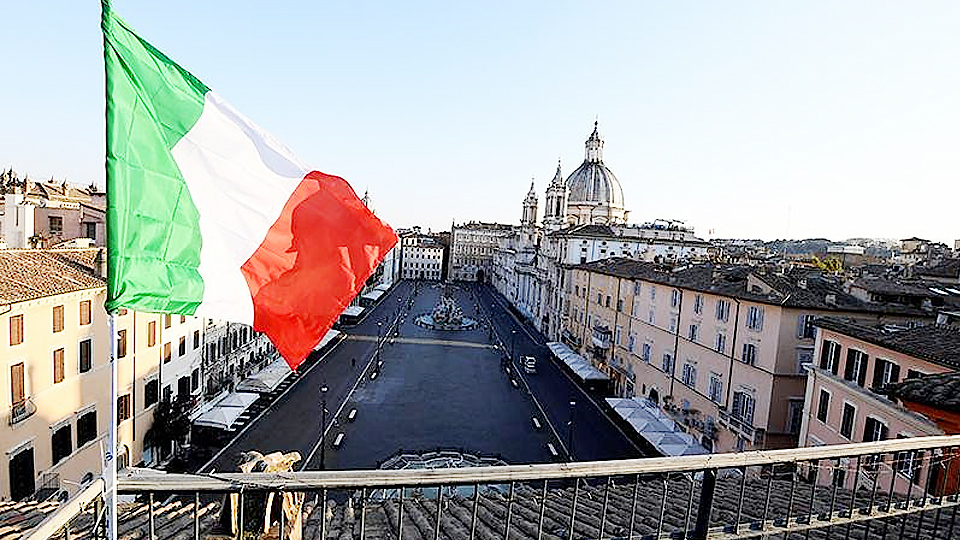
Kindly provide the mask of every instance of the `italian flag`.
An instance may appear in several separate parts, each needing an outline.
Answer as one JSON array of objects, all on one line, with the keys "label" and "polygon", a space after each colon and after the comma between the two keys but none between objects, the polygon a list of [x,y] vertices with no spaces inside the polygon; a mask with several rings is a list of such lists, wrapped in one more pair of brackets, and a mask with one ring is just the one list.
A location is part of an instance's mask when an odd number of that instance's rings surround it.
[{"label": "italian flag", "polygon": [[305,167],[286,147],[238,112],[208,87],[133,32],[104,2],[102,22],[106,71],[108,283],[107,310],[123,307],[141,311],[199,316],[249,323],[257,331],[266,333],[293,370],[297,368],[340,315],[397,240],[396,233],[368,210],[345,180]]}]

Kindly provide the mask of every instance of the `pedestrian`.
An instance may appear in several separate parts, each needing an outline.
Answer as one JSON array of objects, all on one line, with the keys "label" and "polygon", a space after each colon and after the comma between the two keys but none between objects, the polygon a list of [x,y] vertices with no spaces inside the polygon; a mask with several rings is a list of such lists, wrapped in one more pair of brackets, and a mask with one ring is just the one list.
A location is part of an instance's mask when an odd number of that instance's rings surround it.
[{"label": "pedestrian", "polygon": [[353,369],[354,368],[356,367],[356,359],[355,357],[351,359],[351,363]]}]

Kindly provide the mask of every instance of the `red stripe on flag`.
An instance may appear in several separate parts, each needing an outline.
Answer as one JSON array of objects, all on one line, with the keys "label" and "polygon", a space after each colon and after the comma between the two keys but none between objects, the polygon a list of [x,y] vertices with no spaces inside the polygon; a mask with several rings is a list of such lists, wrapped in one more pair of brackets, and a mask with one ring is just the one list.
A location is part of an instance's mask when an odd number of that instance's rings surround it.
[{"label": "red stripe on flag", "polygon": [[315,171],[306,175],[286,203],[280,215],[257,250],[241,267],[253,299],[255,330],[266,334],[292,369],[296,369],[331,327],[343,310],[359,292],[385,255],[397,242],[396,233],[368,210],[345,180]]}]

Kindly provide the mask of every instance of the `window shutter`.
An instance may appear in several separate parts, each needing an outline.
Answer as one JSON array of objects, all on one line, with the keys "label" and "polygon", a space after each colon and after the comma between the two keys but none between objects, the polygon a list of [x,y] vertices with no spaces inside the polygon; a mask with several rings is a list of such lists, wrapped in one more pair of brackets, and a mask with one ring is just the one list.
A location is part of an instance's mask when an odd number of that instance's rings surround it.
[{"label": "window shutter", "polygon": [[854,363],[856,355],[856,351],[849,349],[848,352],[845,366],[844,377],[845,380],[850,381],[854,380]]},{"label": "window shutter", "polygon": [[874,364],[874,372],[872,382],[872,388],[880,388],[883,384],[883,379],[884,369],[887,362],[883,360],[877,359]]},{"label": "window shutter", "polygon": [[857,379],[857,383],[862,387],[864,386],[866,377],[868,356],[866,354],[858,353],[859,360],[857,363],[858,370]]},{"label": "window shutter", "polygon": [[899,381],[900,370],[900,366],[896,364],[892,363],[891,372],[891,378],[890,382],[895,383]]}]

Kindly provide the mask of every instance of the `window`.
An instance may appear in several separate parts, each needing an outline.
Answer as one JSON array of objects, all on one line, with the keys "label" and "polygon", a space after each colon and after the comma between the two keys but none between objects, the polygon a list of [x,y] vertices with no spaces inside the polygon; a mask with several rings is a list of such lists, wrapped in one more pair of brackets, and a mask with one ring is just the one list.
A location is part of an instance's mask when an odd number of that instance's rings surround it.
[{"label": "window", "polygon": [[91,300],[82,300],[79,305],[79,325],[87,325],[91,323]]},{"label": "window", "polygon": [[79,373],[85,373],[91,370],[92,364],[92,343],[90,339],[86,339],[79,342],[79,350],[78,354],[79,358],[79,364],[78,368]]},{"label": "window", "polygon": [[164,328],[170,328],[171,324],[171,315],[166,313],[163,317],[164,324]]},{"label": "window", "polygon": [[696,367],[688,363],[683,365],[682,380],[683,384],[691,388],[696,388]]},{"label": "window", "polygon": [[181,357],[185,355],[186,351],[186,337],[182,335],[179,339],[178,352],[178,356]]},{"label": "window", "polygon": [[49,216],[48,218],[49,230],[51,234],[61,234],[63,230],[63,218],[60,216]]},{"label": "window", "polygon": [[120,422],[124,421],[130,418],[131,414],[130,406],[131,402],[130,398],[130,394],[125,394],[117,398],[117,421]]},{"label": "window", "polygon": [[803,399],[790,398],[788,405],[788,409],[787,432],[795,435],[800,433],[803,417],[804,403]]},{"label": "window", "polygon": [[704,302],[702,294],[697,294],[694,298],[694,312],[697,314],[701,314],[702,312]]},{"label": "window", "polygon": [[155,378],[150,380],[145,383],[144,392],[144,407],[148,407],[158,402],[159,394],[159,380]]},{"label": "window", "polygon": [[710,378],[709,389],[709,398],[714,402],[719,404],[722,400],[723,384],[721,380],[719,375],[712,373]]},{"label": "window", "polygon": [[186,321],[186,316],[182,315],[180,317],[180,324],[184,324]]},{"label": "window", "polygon": [[51,438],[52,448],[52,463],[56,464],[71,454],[72,450],[72,446],[71,425],[68,423],[59,427],[54,430]]},{"label": "window", "polygon": [[64,379],[64,348],[59,348],[53,351],[53,384],[61,383]]},{"label": "window", "polygon": [[611,303],[611,299],[610,295],[607,295],[605,298],[605,307],[610,307]]},{"label": "window", "polygon": [[640,294],[641,290],[641,281],[640,283],[639,281],[634,283],[634,295],[636,296]]},{"label": "window", "polygon": [[908,369],[906,377],[906,379],[912,379],[921,377],[925,373],[911,369]]},{"label": "window", "polygon": [[199,330],[194,330],[193,335],[193,349],[195,350],[199,348],[200,344],[200,334]]},{"label": "window", "polygon": [[77,421],[77,444],[78,448],[95,439],[97,435],[97,429],[96,410],[91,410],[80,414],[80,415]]},{"label": "window", "polygon": [[734,392],[731,412],[732,416],[743,421],[748,424],[752,425],[755,407],[755,398],[746,392],[738,391]]},{"label": "window", "polygon": [[837,375],[839,371],[839,363],[841,352],[841,346],[835,342],[827,340],[823,340],[819,367],[822,369],[831,371],[834,375]]},{"label": "window", "polygon": [[863,437],[863,442],[870,442],[886,440],[888,435],[888,428],[883,422],[870,416],[866,416]]},{"label": "window", "polygon": [[748,307],[746,324],[749,329],[757,331],[762,330],[763,324],[763,308],[756,306],[750,306]]},{"label": "window", "polygon": [[743,346],[741,359],[743,363],[750,365],[756,365],[757,352],[757,348],[755,344],[749,343],[745,343]]},{"label": "window", "polygon": [[18,404],[24,402],[25,396],[24,363],[20,362],[11,366],[10,371],[11,403],[14,404]]},{"label": "window", "polygon": [[717,352],[722,354],[725,353],[725,348],[726,336],[722,333],[718,333],[716,338],[715,349]]},{"label": "window", "polygon": [[127,353],[127,330],[121,330],[118,332],[117,347],[117,358],[124,358]]},{"label": "window", "polygon": [[654,310],[650,310],[648,316],[648,323],[651,325],[655,325],[655,314]]},{"label": "window", "polygon": [[171,348],[171,343],[168,342],[163,345],[163,363],[165,364],[170,362],[172,357]]},{"label": "window", "polygon": [[199,368],[194,368],[191,373],[191,391],[196,391],[199,387],[199,383],[200,373]]},{"label": "window", "polygon": [[[909,479],[915,484],[919,484],[923,458],[923,452],[914,450],[912,451],[905,451],[896,453],[894,459],[894,467],[897,473]],[[899,439],[910,437],[905,434],[898,434],[896,438]]]},{"label": "window", "polygon": [[675,332],[677,328],[678,316],[676,315],[671,315],[670,323],[669,326],[669,330],[671,333]]},{"label": "window", "polygon": [[728,321],[730,305],[730,302],[727,300],[717,300],[716,307],[716,319],[724,322]]},{"label": "window", "polygon": [[628,352],[634,352],[635,346],[636,337],[634,334],[630,334],[628,340]]},{"label": "window", "polygon": [[679,290],[673,289],[671,295],[671,307],[675,307],[679,304],[680,298],[680,294],[681,294]]},{"label": "window", "polygon": [[662,370],[666,373],[672,373],[673,367],[673,358],[669,352],[664,352],[662,359]]},{"label": "window", "polygon": [[52,313],[52,331],[55,333],[61,332],[64,327],[64,305],[53,306]]},{"label": "window", "polygon": [[644,343],[642,346],[642,352],[641,356],[644,362],[649,363],[651,354],[651,343]]},{"label": "window", "polygon": [[580,290],[578,285],[575,285],[575,295],[576,297],[580,297]]},{"label": "window", "polygon": [[872,384],[872,388],[879,388],[892,383],[898,382],[900,366],[888,360],[877,358],[874,363],[874,374]]},{"label": "window", "polygon": [[616,306],[617,312],[623,312],[623,306],[624,304],[622,299],[618,299],[617,302]]},{"label": "window", "polygon": [[17,315],[9,317],[9,323],[10,345],[13,346],[23,343],[23,315]]},{"label": "window", "polygon": [[620,346],[621,342],[621,333],[622,327],[620,326],[616,326],[615,331],[615,344]]},{"label": "window", "polygon": [[602,295],[603,294],[599,293],[597,295],[597,303],[598,305],[602,305]]},{"label": "window", "polygon": [[800,315],[798,318],[797,337],[805,339],[814,339],[816,336],[816,327],[813,325],[814,315]]},{"label": "window", "polygon": [[843,409],[840,428],[840,434],[849,440],[852,435],[853,427],[855,416],[855,408],[852,404],[845,402],[843,405]]},{"label": "window", "polygon": [[854,349],[848,349],[847,358],[845,367],[844,380],[855,382],[860,386],[864,386],[866,374],[868,356],[864,352]]},{"label": "window", "polygon": [[84,229],[84,237],[89,239],[96,240],[96,223],[90,222],[83,223]]},{"label": "window", "polygon": [[821,388],[819,394],[818,404],[816,416],[819,421],[826,423],[828,418],[830,399],[830,393],[824,389]]},{"label": "window", "polygon": [[652,301],[656,299],[656,288],[655,286],[651,286],[650,289],[650,298]]},{"label": "window", "polygon": [[689,337],[690,341],[696,342],[698,337],[698,325],[692,323],[689,327]]},{"label": "window", "polygon": [[152,347],[156,345],[156,321],[149,321],[147,327],[147,346]]},{"label": "window", "polygon": [[185,376],[178,378],[177,390],[178,396],[181,399],[189,397],[190,393],[190,376]]}]

